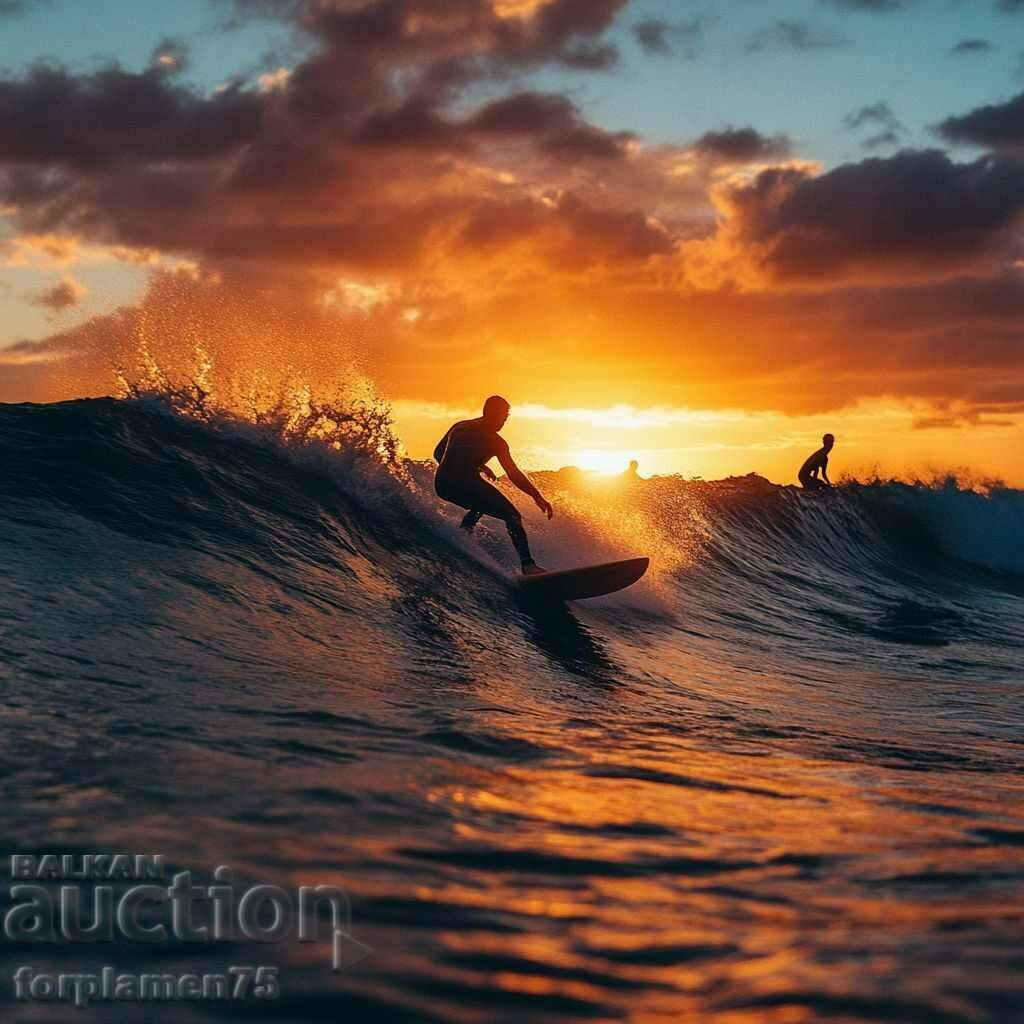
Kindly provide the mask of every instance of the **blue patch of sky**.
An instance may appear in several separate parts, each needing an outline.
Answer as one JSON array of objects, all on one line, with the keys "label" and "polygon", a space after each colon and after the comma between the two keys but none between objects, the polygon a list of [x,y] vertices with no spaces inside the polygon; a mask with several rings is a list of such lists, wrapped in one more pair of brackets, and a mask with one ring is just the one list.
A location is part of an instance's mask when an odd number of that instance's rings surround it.
[{"label": "blue patch of sky", "polygon": [[[830,166],[872,155],[862,144],[881,130],[869,124],[855,133],[844,127],[843,116],[864,106],[885,100],[906,128],[901,145],[919,147],[942,145],[929,129],[945,117],[1019,93],[1022,84],[1016,73],[1020,47],[1011,43],[1024,29],[1024,12],[1016,16],[999,14],[987,0],[916,0],[905,10],[887,13],[845,12],[821,0],[777,0],[770,5],[751,0],[704,2],[641,0],[628,9],[614,34],[624,58],[618,69],[599,76],[544,72],[536,78],[548,88],[568,87],[589,116],[607,128],[636,130],[647,142],[684,142],[725,125],[752,126],[766,134],[785,133],[794,140],[797,154]],[[703,42],[693,60],[680,53],[663,57],[646,53],[632,36],[629,25],[649,17],[675,24],[704,17]],[[821,39],[844,39],[845,45],[800,50],[766,41],[760,50],[747,49],[759,33],[781,21],[803,22]],[[990,39],[994,50],[969,62],[950,55],[951,46],[965,38]],[[874,152],[892,152],[893,145]]]}]

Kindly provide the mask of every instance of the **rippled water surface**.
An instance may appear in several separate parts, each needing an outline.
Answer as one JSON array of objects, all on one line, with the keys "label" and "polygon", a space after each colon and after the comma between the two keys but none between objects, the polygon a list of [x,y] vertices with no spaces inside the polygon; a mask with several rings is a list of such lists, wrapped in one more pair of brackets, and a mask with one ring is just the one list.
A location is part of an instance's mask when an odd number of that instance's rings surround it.
[{"label": "rippled water surface", "polygon": [[[505,567],[507,541],[498,532],[462,539],[416,476],[398,480],[370,462],[289,451],[131,404],[94,401],[44,407],[0,406],[0,677],[3,687],[3,824],[8,852],[158,853],[208,884],[215,865],[231,864],[237,885],[339,884],[351,895],[353,935],[375,952],[348,973],[332,974],[324,943],[3,947],[4,1000],[15,968],[212,971],[243,962],[281,966],[279,999],[241,1005],[96,1006],[88,1020],[176,1021],[251,1014],[267,1020],[480,1021],[1018,1021],[1024,1018],[1024,865],[1021,493],[894,486],[848,487],[820,502],[751,478],[715,485],[660,478],[630,486],[542,477],[563,514],[548,528],[529,518],[541,559],[555,565],[649,552],[651,577],[618,597],[567,608],[534,607],[520,600]],[[56,1005],[13,1004],[23,1020],[88,1019]]]}]

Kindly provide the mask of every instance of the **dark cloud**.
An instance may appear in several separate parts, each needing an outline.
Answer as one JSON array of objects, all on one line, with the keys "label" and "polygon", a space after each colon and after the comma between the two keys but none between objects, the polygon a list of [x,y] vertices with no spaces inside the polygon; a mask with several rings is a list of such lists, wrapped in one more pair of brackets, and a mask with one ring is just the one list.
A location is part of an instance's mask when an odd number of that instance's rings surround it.
[{"label": "dark cloud", "polygon": [[39,65],[21,79],[0,81],[0,162],[63,166],[87,172],[131,160],[204,160],[233,152],[257,135],[263,104],[263,98],[235,86],[206,99],[170,82],[159,69],[136,74],[112,67],[88,76],[74,76],[63,70]]},{"label": "dark cloud", "polygon": [[339,156],[312,140],[285,136],[280,138],[269,138],[249,148],[235,166],[224,185],[225,195],[229,198],[235,195],[278,197],[282,199],[320,194],[332,184],[346,179],[350,173],[348,166]]},{"label": "dark cloud", "polygon": [[1024,0],[996,0],[995,6],[998,11],[1010,14],[1024,11]]},{"label": "dark cloud", "polygon": [[480,109],[469,124],[476,131],[501,135],[529,135],[556,130],[564,130],[578,123],[579,117],[577,109],[573,103],[561,94],[542,93],[526,91],[494,101]]},{"label": "dark cloud", "polygon": [[672,48],[669,42],[669,34],[671,27],[669,23],[660,19],[646,19],[633,25],[632,30],[635,37],[643,49],[650,53],[667,56],[672,54]]},{"label": "dark cloud", "polygon": [[805,22],[792,19],[782,19],[754,34],[745,45],[748,52],[758,52],[768,50],[790,50],[805,51],[839,47],[847,45],[847,39],[829,31],[817,28]]},{"label": "dark cloud", "polygon": [[878,148],[889,145],[896,145],[900,143],[905,129],[886,102],[880,102],[864,106],[844,116],[843,123],[847,129],[853,131],[866,127],[874,127],[882,129],[864,140],[862,144],[865,148]]},{"label": "dark cloud", "polygon": [[394,110],[377,112],[369,116],[358,131],[356,141],[393,148],[432,148],[450,151],[462,145],[462,134],[456,125],[438,115],[427,102],[419,98],[413,98]]},{"label": "dark cloud", "polygon": [[617,159],[625,156],[627,143],[635,137],[630,133],[609,133],[586,122],[572,103],[562,95],[524,92],[485,105],[466,125],[470,133],[486,137],[533,137],[539,140],[543,151],[571,159],[592,157],[606,159]]},{"label": "dark cloud", "polygon": [[791,152],[791,144],[787,137],[779,135],[769,137],[761,134],[751,127],[735,128],[730,126],[719,132],[707,132],[695,141],[694,147],[698,152],[715,159],[729,162],[742,163],[783,158]]},{"label": "dark cloud", "polygon": [[992,51],[996,47],[989,41],[984,39],[974,38],[968,38],[960,41],[951,47],[950,54],[958,56],[983,53]]},{"label": "dark cloud", "polygon": [[869,125],[878,125],[889,128],[899,126],[899,122],[888,104],[882,100],[874,104],[866,105],[844,116],[843,123],[849,129],[854,130]]},{"label": "dark cloud", "polygon": [[706,27],[713,20],[706,16],[696,16],[682,22],[674,23],[659,19],[651,18],[635,23],[632,27],[633,34],[640,46],[648,53],[663,56],[669,56],[678,51],[688,59],[694,59],[698,56]]},{"label": "dark cloud", "polygon": [[966,143],[997,150],[1019,150],[1024,148],[1024,92],[1004,103],[982,106],[964,115],[947,118],[937,127],[940,134],[951,143]]},{"label": "dark cloud", "polygon": [[543,152],[572,161],[590,159],[617,160],[626,156],[628,143],[636,137],[631,133],[622,133],[612,134],[587,124],[582,124],[553,135],[542,145]]},{"label": "dark cloud", "polygon": [[[510,18],[483,0],[378,0],[326,3],[233,2],[232,17],[290,17],[316,44],[276,90],[263,91],[236,83],[205,97],[185,87],[173,74],[187,59],[183,46],[168,38],[157,45],[150,70],[138,74],[111,67],[87,76],[40,65],[19,79],[0,80],[0,203],[16,207],[17,230],[71,232],[105,243],[152,247],[209,259],[301,263],[306,252],[309,265],[404,269],[415,267],[424,247],[461,230],[467,215],[490,208],[499,192],[513,190],[484,168],[488,152],[515,140],[521,160],[579,168],[591,161],[626,161],[632,134],[607,132],[589,123],[565,97],[521,93],[491,103],[467,117],[463,112],[467,90],[477,82],[498,83],[523,66],[545,62],[599,70],[614,61],[617,51],[601,38],[626,0],[553,0]],[[584,199],[574,208],[582,230],[600,228],[600,204],[591,199],[594,217],[583,217]],[[541,234],[562,229],[540,209],[530,221]],[[546,237],[537,239],[540,252],[553,252]],[[594,252],[609,248],[601,236]]]},{"label": "dark cloud", "polygon": [[588,71],[598,71],[610,69],[616,65],[619,59],[619,51],[614,45],[582,42],[563,49],[558,56],[559,61],[566,66],[577,70]]},{"label": "dark cloud", "polygon": [[86,290],[77,280],[68,276],[49,288],[42,291],[31,300],[33,304],[50,310],[55,314],[63,312],[79,304],[86,294]]},{"label": "dark cloud", "polygon": [[[362,5],[324,6],[310,5],[300,11],[299,21],[308,31],[328,41],[335,51],[362,58],[400,60],[404,57],[454,58],[465,62],[483,53],[491,61],[523,66],[548,60],[584,70],[603,69],[612,65],[618,55],[613,46],[598,40],[629,0],[555,0],[537,7],[529,17],[502,17],[493,5],[473,0],[374,0]],[[263,2],[256,10],[265,10],[268,5]],[[285,4],[286,11],[295,5]]]},{"label": "dark cloud", "polygon": [[1024,209],[1024,165],[987,158],[965,164],[954,163],[941,151],[905,151],[886,159],[871,159],[842,166],[816,177],[795,169],[772,169],[761,172],[752,184],[732,190],[729,200],[741,243],[754,248],[760,265],[776,279],[826,279],[846,275],[874,276],[900,269],[909,274],[933,272],[1006,256],[1011,250],[1013,229]]}]

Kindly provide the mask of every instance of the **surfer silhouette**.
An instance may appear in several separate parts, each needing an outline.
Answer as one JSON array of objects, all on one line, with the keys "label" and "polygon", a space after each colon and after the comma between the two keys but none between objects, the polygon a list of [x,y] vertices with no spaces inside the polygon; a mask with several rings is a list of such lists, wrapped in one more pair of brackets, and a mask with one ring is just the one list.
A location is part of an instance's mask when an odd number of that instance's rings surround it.
[{"label": "surfer silhouette", "polygon": [[798,478],[803,488],[808,491],[823,490],[832,486],[827,474],[828,456],[834,445],[835,439],[831,433],[825,433],[822,438],[823,446],[806,459],[799,471]]},{"label": "surfer silhouette", "polygon": [[483,515],[503,520],[519,557],[524,575],[535,575],[546,572],[533,560],[520,511],[504,494],[481,477],[494,481],[496,476],[486,463],[495,456],[510,480],[533,499],[538,508],[551,520],[554,509],[515,463],[507,443],[499,434],[510,414],[510,403],[500,396],[490,396],[484,404],[482,416],[454,424],[435,447],[434,456],[439,465],[435,475],[435,491],[441,499],[469,510],[460,525],[470,532]]}]

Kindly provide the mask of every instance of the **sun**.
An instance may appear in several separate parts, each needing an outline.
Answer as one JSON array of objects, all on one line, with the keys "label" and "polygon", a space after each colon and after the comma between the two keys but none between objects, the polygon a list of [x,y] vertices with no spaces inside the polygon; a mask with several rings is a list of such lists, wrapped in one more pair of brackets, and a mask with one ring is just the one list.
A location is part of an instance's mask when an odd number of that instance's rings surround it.
[{"label": "sun", "polygon": [[572,459],[572,463],[582,469],[607,475],[620,474],[627,469],[630,458],[630,454],[614,450],[589,449],[578,452]]}]

